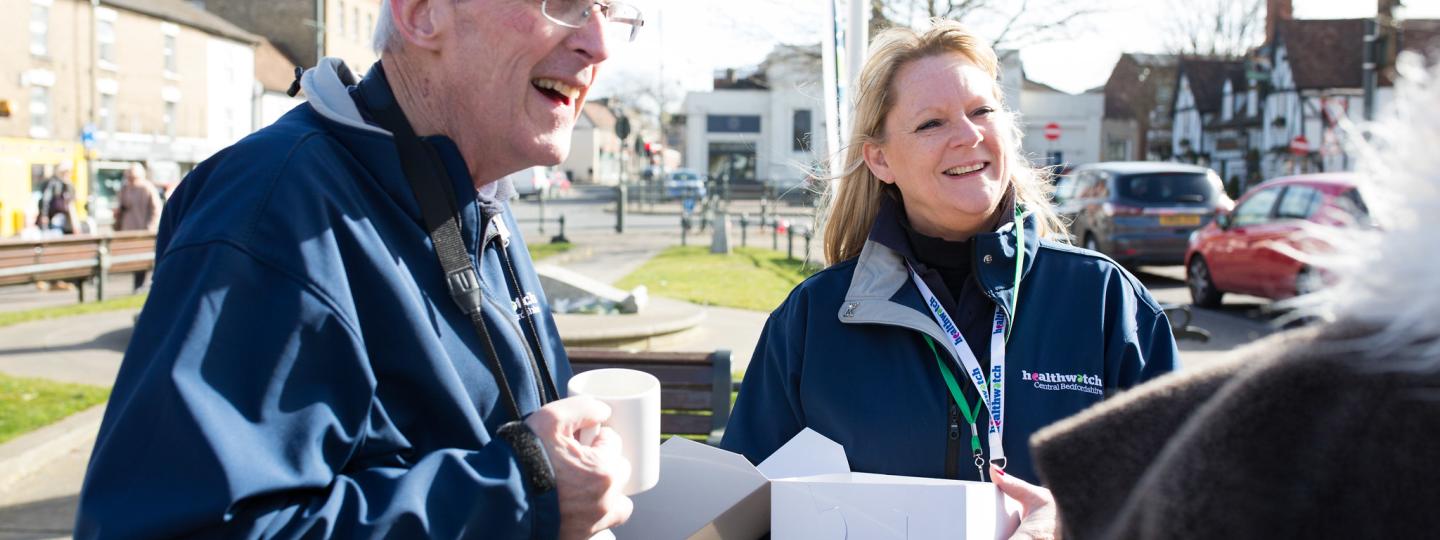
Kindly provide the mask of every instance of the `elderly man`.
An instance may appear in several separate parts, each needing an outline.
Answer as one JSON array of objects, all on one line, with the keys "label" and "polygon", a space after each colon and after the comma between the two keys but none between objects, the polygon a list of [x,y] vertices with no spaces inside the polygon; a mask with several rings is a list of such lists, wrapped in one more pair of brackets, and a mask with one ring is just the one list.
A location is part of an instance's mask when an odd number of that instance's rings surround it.
[{"label": "elderly man", "polygon": [[584,445],[574,434],[604,422],[610,410],[595,400],[562,396],[571,369],[514,220],[505,205],[509,187],[495,180],[528,166],[558,164],[568,151],[571,130],[609,44],[634,37],[641,14],[620,2],[581,0],[388,0],[378,30],[381,61],[357,84],[342,63],[328,58],[302,78],[308,103],[201,164],[176,190],[162,216],[155,281],[117,379],[81,496],[76,537],[389,537],[584,538],[626,520],[632,504],[618,490],[630,473],[611,430]]}]

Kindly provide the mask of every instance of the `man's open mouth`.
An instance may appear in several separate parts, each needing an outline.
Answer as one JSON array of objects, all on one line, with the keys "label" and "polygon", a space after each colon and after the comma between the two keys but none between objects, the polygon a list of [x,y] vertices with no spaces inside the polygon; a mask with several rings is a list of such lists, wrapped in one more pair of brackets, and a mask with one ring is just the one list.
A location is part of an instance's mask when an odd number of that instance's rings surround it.
[{"label": "man's open mouth", "polygon": [[546,78],[538,78],[531,81],[532,86],[549,98],[563,105],[570,105],[576,101],[580,95],[581,91],[580,89],[558,80]]}]

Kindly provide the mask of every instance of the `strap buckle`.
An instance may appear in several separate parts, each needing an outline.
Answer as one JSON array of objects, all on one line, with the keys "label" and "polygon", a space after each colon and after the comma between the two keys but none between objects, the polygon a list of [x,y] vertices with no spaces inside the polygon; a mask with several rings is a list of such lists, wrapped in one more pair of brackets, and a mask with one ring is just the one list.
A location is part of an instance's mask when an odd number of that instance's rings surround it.
[{"label": "strap buckle", "polygon": [[467,316],[480,312],[482,300],[482,295],[477,274],[472,267],[468,267],[458,269],[447,274],[447,285],[452,299]]}]

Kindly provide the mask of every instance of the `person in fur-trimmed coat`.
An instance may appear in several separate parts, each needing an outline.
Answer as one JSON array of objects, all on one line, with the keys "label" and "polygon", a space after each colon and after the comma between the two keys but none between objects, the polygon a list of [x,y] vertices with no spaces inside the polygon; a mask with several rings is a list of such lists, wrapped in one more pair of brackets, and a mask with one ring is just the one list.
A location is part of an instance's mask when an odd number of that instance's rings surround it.
[{"label": "person in fur-trimmed coat", "polygon": [[1300,299],[1302,313],[1319,315],[1326,322],[1269,337],[1212,366],[1163,377],[1040,431],[1031,439],[1036,468],[1056,501],[1062,531],[1067,538],[1408,538],[1440,535],[1440,257],[1434,237],[1440,225],[1440,117],[1440,65],[1426,71],[1417,55],[1402,59],[1396,112],[1370,131],[1371,145],[1357,149],[1372,208],[1385,232],[1319,233],[1341,248],[1313,263],[1329,268],[1339,282],[1314,298]]}]

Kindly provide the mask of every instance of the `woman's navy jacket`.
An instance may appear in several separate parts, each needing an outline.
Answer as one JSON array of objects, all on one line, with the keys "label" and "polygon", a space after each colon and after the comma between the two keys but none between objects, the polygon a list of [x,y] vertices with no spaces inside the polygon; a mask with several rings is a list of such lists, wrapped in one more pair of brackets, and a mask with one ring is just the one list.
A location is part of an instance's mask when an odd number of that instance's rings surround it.
[{"label": "woman's navy jacket", "polygon": [[[749,366],[721,446],[759,463],[806,426],[845,446],[852,471],[940,478],[978,479],[969,445],[969,430],[962,416],[955,431],[952,401],[924,335],[929,335],[961,385],[969,384],[938,323],[928,311],[908,272],[898,203],[884,204],[860,256],[827,268],[801,283],[769,318]],[[1015,291],[1016,230],[1012,222],[972,239],[973,276],[990,305],[956,321],[963,329],[988,326],[998,302],[1012,330],[1006,352],[1003,444],[1009,473],[1036,482],[1027,442],[1034,431],[1079,411],[1116,392],[1175,369],[1178,354],[1167,316],[1136,278],[1104,255],[1037,237],[1033,215],[1024,216],[1025,249],[1016,318],[1008,310]],[[990,456],[982,411],[979,428],[986,457]],[[976,354],[988,359],[988,345]]]}]

